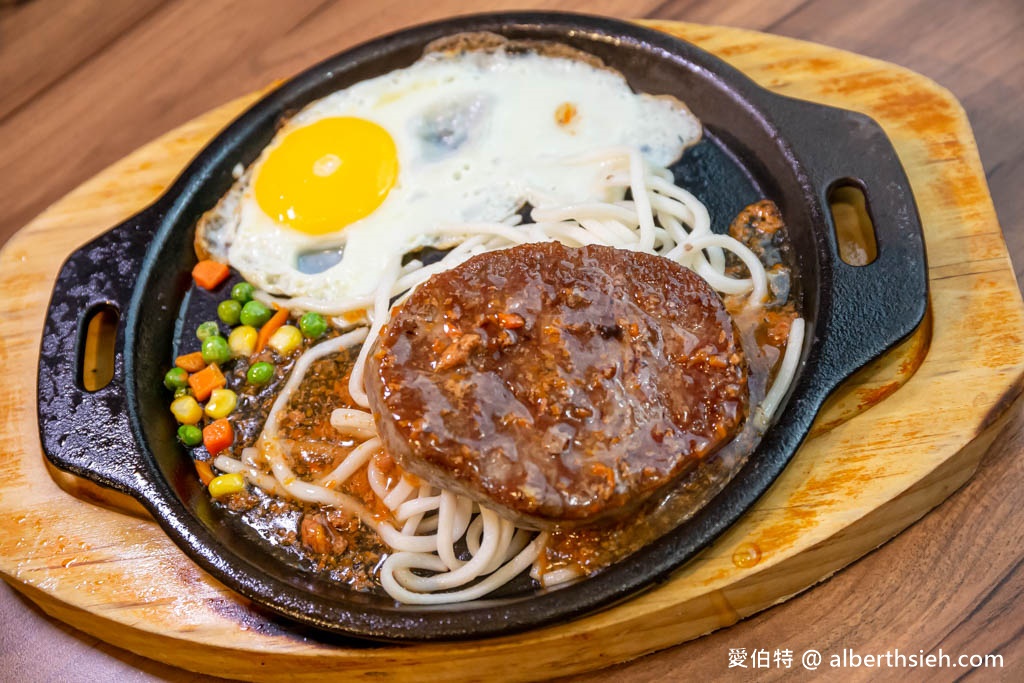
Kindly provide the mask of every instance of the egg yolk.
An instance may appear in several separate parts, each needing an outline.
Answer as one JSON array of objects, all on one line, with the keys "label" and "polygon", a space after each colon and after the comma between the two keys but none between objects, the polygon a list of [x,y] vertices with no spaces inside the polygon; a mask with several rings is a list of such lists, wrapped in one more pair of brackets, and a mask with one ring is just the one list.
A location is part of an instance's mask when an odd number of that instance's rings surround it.
[{"label": "egg yolk", "polygon": [[395,183],[398,172],[397,150],[393,139],[384,128],[367,120],[351,117],[334,117],[320,120],[290,132],[270,151],[256,175],[254,191],[260,209],[280,223],[307,234],[320,235],[336,231],[372,213],[384,200]]}]

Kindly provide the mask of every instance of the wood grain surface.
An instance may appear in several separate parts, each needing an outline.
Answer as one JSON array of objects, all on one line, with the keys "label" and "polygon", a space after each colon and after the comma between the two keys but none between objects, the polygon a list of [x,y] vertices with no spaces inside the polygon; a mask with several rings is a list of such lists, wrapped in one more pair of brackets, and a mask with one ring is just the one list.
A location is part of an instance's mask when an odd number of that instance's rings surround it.
[{"label": "wood grain surface", "polygon": [[[6,236],[63,192],[131,149],[210,106],[296,70],[335,50],[385,30],[470,9],[490,9],[495,3],[374,4],[369,10],[352,3],[303,4],[245,3],[245,8],[222,3],[62,3],[39,0],[0,11],[0,183],[7,210],[1,225]],[[866,650],[943,648],[948,652],[1001,652],[1009,664],[1002,674],[1020,673],[1021,590],[1021,425],[1019,418],[983,462],[980,474],[944,506],[888,545],[801,598],[712,636],[597,676],[646,679],[679,677],[682,673],[725,674],[729,647],[851,648]],[[994,196],[1013,255],[1019,253],[1021,197],[1009,183],[1022,158],[1019,127],[1021,47],[1014,40],[1022,25],[1021,9],[1013,2],[969,3],[761,3],[740,1],[729,4],[705,3],[552,3],[544,5],[628,15],[648,14],[750,26],[842,46],[906,64],[953,88],[971,115]],[[8,594],[4,603],[0,671],[19,680],[191,677],[78,636],[48,622]],[[62,656],[40,657],[39,652],[57,652]]]}]

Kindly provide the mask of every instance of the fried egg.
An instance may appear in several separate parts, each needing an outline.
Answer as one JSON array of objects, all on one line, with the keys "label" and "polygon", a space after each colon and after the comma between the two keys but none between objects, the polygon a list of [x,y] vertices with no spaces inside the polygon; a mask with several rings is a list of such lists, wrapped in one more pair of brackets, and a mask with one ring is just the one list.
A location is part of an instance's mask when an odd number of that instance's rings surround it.
[{"label": "fried egg", "polygon": [[197,224],[197,251],[236,268],[248,282],[271,294],[328,302],[372,294],[389,261],[418,247],[449,247],[431,230],[457,223],[511,222],[524,205],[547,207],[607,200],[606,170],[598,164],[579,163],[579,156],[611,147],[631,146],[658,167],[671,164],[702,135],[699,121],[675,98],[634,93],[620,73],[587,60],[500,48],[485,50],[429,53],[409,67],[364,81],[314,102],[289,119],[221,201]]}]

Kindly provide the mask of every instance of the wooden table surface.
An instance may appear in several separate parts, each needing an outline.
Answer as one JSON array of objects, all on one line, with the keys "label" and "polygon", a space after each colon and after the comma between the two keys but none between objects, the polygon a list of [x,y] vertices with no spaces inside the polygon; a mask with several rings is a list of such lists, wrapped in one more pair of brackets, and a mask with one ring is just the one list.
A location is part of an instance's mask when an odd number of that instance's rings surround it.
[{"label": "wooden table surface", "polygon": [[[664,0],[551,0],[547,2],[294,0],[290,1],[165,0],[0,0],[0,243],[64,193],[145,142],[223,102],[296,72],[328,55],[383,32],[455,14],[496,9],[546,8],[739,26],[827,44],[903,65],[939,81],[962,101],[974,128],[991,191],[1019,281],[1024,273],[1024,194],[1017,186],[1024,164],[1024,4],[1019,0]],[[954,654],[1002,654],[1002,670],[845,670],[844,679],[881,674],[882,678],[1024,680],[1024,413],[1019,405],[1007,431],[998,439],[973,480],[900,536],[804,595],[713,635],[586,677],[596,681],[733,678],[754,679],[753,671],[728,668],[730,648],[833,652],[938,651]],[[0,584],[0,680],[36,681],[51,680],[185,681],[210,679],[134,656],[51,620],[4,584]],[[782,676],[774,666],[758,680]]]}]

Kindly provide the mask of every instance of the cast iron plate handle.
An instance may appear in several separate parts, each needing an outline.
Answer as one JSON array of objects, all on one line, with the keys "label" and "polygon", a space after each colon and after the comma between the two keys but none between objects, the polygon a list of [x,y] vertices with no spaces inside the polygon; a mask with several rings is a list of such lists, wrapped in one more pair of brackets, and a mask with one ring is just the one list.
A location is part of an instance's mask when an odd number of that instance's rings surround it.
[{"label": "cast iron plate handle", "polygon": [[[82,246],[66,259],[57,278],[48,308],[41,341],[38,381],[38,423],[43,448],[55,465],[83,477],[138,498],[147,486],[146,479],[140,476],[142,452],[136,442],[130,425],[125,373],[125,319],[141,263],[160,222],[157,207],[153,206]],[[82,361],[87,325],[92,316],[104,307],[112,307],[119,315],[114,345],[113,376],[107,385],[95,391],[87,390],[82,381]]]},{"label": "cast iron plate handle", "polygon": [[[776,121],[808,176],[820,206],[825,209],[826,241],[831,253],[819,259],[823,278],[831,282],[822,292],[814,340],[810,340],[820,386],[829,393],[848,376],[885,352],[895,341],[909,336],[918,326],[926,311],[928,296],[927,264],[921,222],[907,177],[894,148],[881,127],[866,115],[779,96],[781,118]],[[854,266],[845,263],[840,256],[833,218],[828,208],[830,191],[841,184],[859,187],[864,194],[874,229],[878,256],[868,265]]]}]

